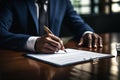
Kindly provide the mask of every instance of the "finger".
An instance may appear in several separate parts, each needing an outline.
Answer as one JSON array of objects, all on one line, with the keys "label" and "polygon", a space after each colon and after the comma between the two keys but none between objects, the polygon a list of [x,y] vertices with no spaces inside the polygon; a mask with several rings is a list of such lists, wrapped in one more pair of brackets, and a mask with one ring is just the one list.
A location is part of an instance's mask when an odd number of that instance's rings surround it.
[{"label": "finger", "polygon": [[78,46],[82,46],[83,42],[83,38],[81,38],[79,44],[78,42]]},{"label": "finger", "polygon": [[94,33],[92,37],[93,37],[94,41],[93,39],[93,47],[96,48],[97,48],[98,38],[99,36],[98,35]]},{"label": "finger", "polygon": [[60,40],[61,42],[60,41],[61,46],[61,50],[64,50],[65,48],[62,40]]},{"label": "finger", "polygon": [[44,46],[44,48],[49,50],[53,52],[60,50],[59,49],[55,47],[48,43],[47,42]]},{"label": "finger", "polygon": [[89,34],[88,37],[88,47],[91,48],[92,48],[92,34]]},{"label": "finger", "polygon": [[56,40],[54,41],[60,42],[60,38],[52,34],[48,34],[49,37],[51,37],[51,39]]},{"label": "finger", "polygon": [[53,53],[55,52],[47,48],[45,48],[41,51],[44,53]]},{"label": "finger", "polygon": [[38,48],[37,50],[38,52],[49,53],[55,53],[53,52],[58,51],[58,49],[54,47],[49,44],[45,43],[42,48]]},{"label": "finger", "polygon": [[63,49],[64,51],[64,45],[62,40],[58,37],[52,34],[49,34],[49,35],[51,38],[59,43],[60,43],[62,51]]},{"label": "finger", "polygon": [[101,47],[103,47],[102,41],[102,38],[100,36],[98,39],[99,47],[103,48]]},{"label": "finger", "polygon": [[49,37],[46,38],[46,43],[47,43],[56,48],[60,49],[61,47],[60,43],[54,40]]}]

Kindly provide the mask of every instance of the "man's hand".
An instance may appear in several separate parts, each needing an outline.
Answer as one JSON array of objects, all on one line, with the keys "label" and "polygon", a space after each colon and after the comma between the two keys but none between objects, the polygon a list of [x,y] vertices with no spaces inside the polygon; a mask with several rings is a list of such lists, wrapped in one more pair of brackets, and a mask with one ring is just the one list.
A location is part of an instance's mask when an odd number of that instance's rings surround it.
[{"label": "man's hand", "polygon": [[50,53],[54,53],[56,51],[65,49],[64,48],[63,43],[61,39],[56,36],[52,34],[47,34],[43,36],[40,37],[42,38],[38,38],[35,45],[35,48],[37,52]]},{"label": "man's hand", "polygon": [[102,43],[102,39],[98,34],[94,33],[88,33],[86,34],[81,38],[79,43],[78,46],[83,46],[91,48],[103,47]]}]

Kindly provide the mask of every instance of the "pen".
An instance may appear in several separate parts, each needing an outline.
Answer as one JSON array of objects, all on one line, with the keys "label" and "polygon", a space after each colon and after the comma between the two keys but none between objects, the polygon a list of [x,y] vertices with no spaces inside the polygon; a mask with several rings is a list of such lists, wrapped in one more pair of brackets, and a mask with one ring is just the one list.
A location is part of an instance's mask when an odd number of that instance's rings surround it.
[{"label": "pen", "polygon": [[[49,33],[53,34],[51,30],[46,26],[44,24],[44,30],[48,33]],[[66,52],[67,54],[67,52],[64,48],[64,52]]]}]

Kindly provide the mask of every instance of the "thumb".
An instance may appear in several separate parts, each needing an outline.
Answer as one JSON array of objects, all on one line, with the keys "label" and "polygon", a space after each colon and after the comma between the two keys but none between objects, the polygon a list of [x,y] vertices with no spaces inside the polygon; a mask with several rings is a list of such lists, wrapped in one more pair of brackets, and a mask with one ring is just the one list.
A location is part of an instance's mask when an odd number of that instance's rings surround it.
[{"label": "thumb", "polygon": [[83,38],[81,38],[78,44],[78,46],[82,46],[83,42]]}]

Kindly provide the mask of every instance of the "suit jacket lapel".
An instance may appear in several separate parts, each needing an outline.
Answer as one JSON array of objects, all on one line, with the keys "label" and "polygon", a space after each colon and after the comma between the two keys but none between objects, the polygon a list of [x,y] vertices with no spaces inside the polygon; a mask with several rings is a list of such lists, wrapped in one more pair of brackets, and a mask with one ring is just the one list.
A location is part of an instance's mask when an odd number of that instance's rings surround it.
[{"label": "suit jacket lapel", "polygon": [[56,1],[57,0],[52,1],[54,0],[49,0],[49,16],[48,14],[49,18],[49,26],[51,27],[52,32],[53,31],[55,30],[52,30],[54,27],[55,26],[54,22],[56,15],[55,17],[56,9],[56,3],[55,5]]},{"label": "suit jacket lapel", "polygon": [[38,23],[37,14],[36,7],[33,1],[35,0],[27,0],[27,2],[28,8],[33,19],[35,24],[37,33],[39,33],[39,32],[38,28],[39,30],[38,26],[39,28]]}]

